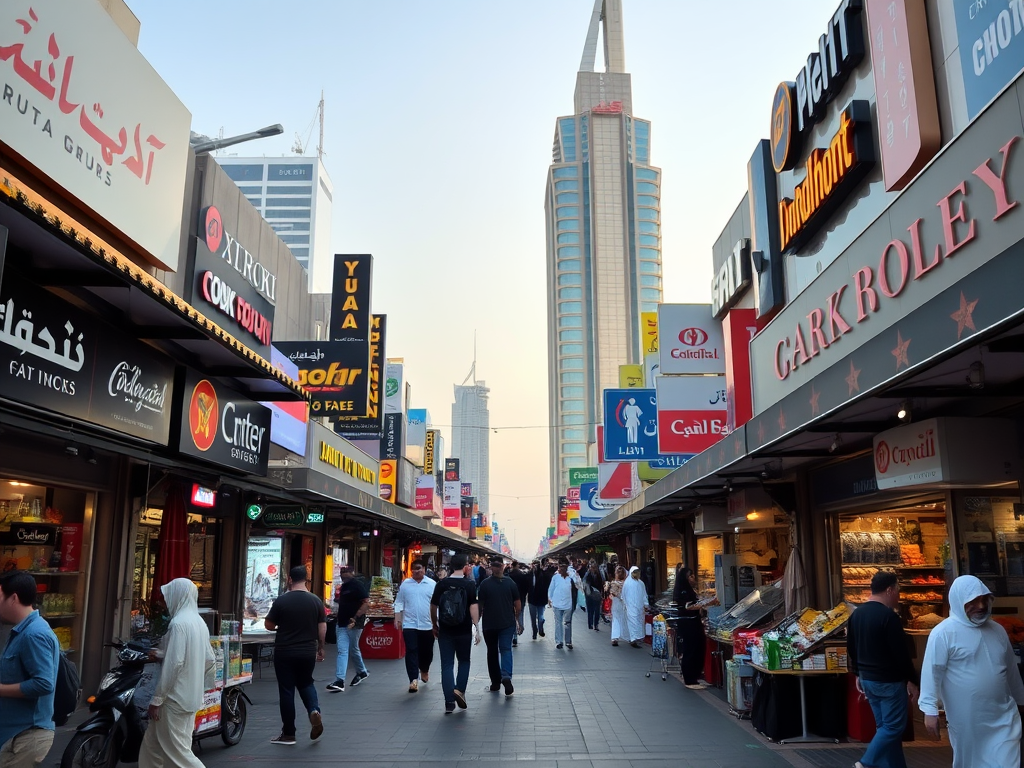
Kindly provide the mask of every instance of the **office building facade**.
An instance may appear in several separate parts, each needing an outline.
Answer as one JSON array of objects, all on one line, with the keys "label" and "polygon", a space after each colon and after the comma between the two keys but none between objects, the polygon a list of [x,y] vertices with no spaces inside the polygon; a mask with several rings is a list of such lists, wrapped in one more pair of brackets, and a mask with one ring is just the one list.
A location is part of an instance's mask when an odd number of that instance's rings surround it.
[{"label": "office building facade", "polygon": [[482,380],[471,385],[455,386],[455,402],[452,408],[452,456],[460,459],[460,480],[465,483],[472,483],[472,493],[477,498],[480,513],[485,516],[489,513],[489,444],[490,426],[488,404],[490,390]]},{"label": "office building facade", "polygon": [[293,156],[279,157],[230,157],[220,156],[215,158],[253,206],[257,208],[307,271],[310,293],[331,291],[333,263],[331,248],[331,221],[333,201],[333,185],[322,162],[316,157]]},{"label": "office building facade", "polygon": [[[601,421],[601,391],[618,385],[618,366],[640,361],[640,311],[655,311],[662,298],[660,207],[661,170],[650,164],[651,123],[632,116],[631,77],[625,70],[621,0],[596,0],[575,91],[574,114],[556,120],[552,162],[547,175],[545,193],[548,299],[548,346],[551,490],[553,504],[565,492],[568,468],[587,465],[587,445],[596,439],[595,425]],[[599,28],[603,28],[605,72],[594,72]]]}]

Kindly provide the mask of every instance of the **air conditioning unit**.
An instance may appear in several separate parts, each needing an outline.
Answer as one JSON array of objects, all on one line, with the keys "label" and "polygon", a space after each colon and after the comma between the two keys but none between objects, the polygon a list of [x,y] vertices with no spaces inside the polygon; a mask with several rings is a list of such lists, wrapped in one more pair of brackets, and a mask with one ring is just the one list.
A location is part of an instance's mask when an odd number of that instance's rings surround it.
[{"label": "air conditioning unit", "polygon": [[726,507],[720,507],[702,506],[695,512],[694,529],[695,534],[721,533],[730,531],[731,527],[728,524],[728,513]]}]

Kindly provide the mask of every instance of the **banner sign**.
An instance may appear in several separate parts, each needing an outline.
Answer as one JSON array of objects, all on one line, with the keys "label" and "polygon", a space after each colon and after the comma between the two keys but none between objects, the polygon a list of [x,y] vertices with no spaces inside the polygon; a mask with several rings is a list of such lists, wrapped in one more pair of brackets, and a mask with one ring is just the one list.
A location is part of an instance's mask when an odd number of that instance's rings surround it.
[{"label": "banner sign", "polygon": [[446,458],[444,465],[444,481],[458,481],[460,476],[460,460],[457,458]]},{"label": "banner sign", "polygon": [[379,463],[379,497],[384,500],[394,503],[396,500],[396,487],[398,470],[397,465],[397,459],[392,459],[382,458]]},{"label": "banner sign", "polygon": [[599,466],[598,493],[601,499],[624,501],[633,499],[641,490],[636,463],[608,463]]},{"label": "banner sign", "polygon": [[619,379],[618,383],[620,388],[644,388],[644,366],[641,364],[621,364],[619,367]]},{"label": "banner sign", "polygon": [[1020,0],[990,0],[986,2],[959,1],[953,4],[967,104],[967,119],[973,119],[1024,67],[1024,12]]},{"label": "banner sign", "polygon": [[578,468],[570,468],[568,472],[569,486],[581,486],[585,483],[597,481],[598,471],[596,467],[582,467]]},{"label": "banner sign", "polygon": [[405,409],[404,396],[404,365],[401,358],[386,361],[385,372],[385,413],[403,413]]},{"label": "banner sign", "polygon": [[[271,442],[300,456],[305,456],[308,438],[308,404],[300,401],[293,402],[285,401],[278,402],[261,401],[261,404],[270,409],[272,415]],[[270,364],[294,380],[298,380],[298,368],[275,347],[271,346]]]},{"label": "banner sign", "polygon": [[372,257],[368,254],[356,255],[335,254],[332,299],[328,339],[332,341],[360,343],[365,346],[370,342]]},{"label": "banner sign", "polygon": [[298,381],[311,395],[311,415],[315,417],[330,417],[359,415],[365,412],[368,399],[368,365],[369,345],[355,342],[302,341],[279,341],[274,344],[299,370]]},{"label": "banner sign", "polygon": [[728,413],[726,401],[726,380],[724,376],[660,376],[655,380],[658,406],[658,446],[661,454],[697,454],[710,447],[728,433]]},{"label": "banner sign", "polygon": [[373,314],[371,321],[369,352],[369,373],[367,387],[367,400],[364,415],[350,416],[342,414],[332,416],[335,432],[350,440],[376,440],[381,438],[383,433],[382,383],[383,371],[383,363],[386,350],[386,337],[387,315]]},{"label": "banner sign", "polygon": [[416,511],[425,512],[431,512],[433,508],[435,485],[435,481],[432,475],[425,474],[420,476],[416,479],[415,498],[415,503],[414,507]]},{"label": "banner sign", "polygon": [[404,415],[400,413],[384,413],[384,432],[380,442],[380,459],[387,459],[396,460],[404,456],[405,451],[404,432]]},{"label": "banner sign", "polygon": [[472,496],[472,483],[464,482],[460,483],[461,489],[461,496],[464,497]]},{"label": "banner sign", "polygon": [[419,474],[413,463],[404,458],[399,458],[397,467],[398,475],[396,488],[397,492],[396,502],[400,505],[413,510],[416,505],[416,499],[417,483]]},{"label": "banner sign", "polygon": [[202,377],[191,369],[185,375],[185,386],[182,392],[182,412],[179,433],[179,451],[187,455],[237,470],[266,477],[269,456],[271,417],[269,409],[229,389],[223,385]]},{"label": "banner sign", "polygon": [[436,472],[436,448],[440,435],[440,430],[431,429],[426,432],[424,451],[424,463],[423,468],[426,475],[433,476]]},{"label": "banner sign", "polygon": [[[658,310],[658,334],[660,351],[659,374],[725,374],[725,344],[721,324],[713,318],[711,305],[697,304],[660,304]],[[651,387],[653,380],[647,379],[647,387]]]},{"label": "banner sign", "polygon": [[606,462],[626,462],[651,459],[658,456],[657,398],[655,389],[605,389],[604,394],[604,436],[603,455]]},{"label": "banner sign", "polygon": [[3,397],[45,409],[165,446],[169,439],[174,372],[173,365],[159,353],[47,292],[37,288],[7,270],[0,293],[0,391]]}]

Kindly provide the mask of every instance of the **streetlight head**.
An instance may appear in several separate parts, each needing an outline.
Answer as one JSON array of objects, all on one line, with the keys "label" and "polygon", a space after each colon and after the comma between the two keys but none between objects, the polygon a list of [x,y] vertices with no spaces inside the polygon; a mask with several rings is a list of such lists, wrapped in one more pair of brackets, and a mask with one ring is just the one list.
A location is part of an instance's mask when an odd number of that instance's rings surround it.
[{"label": "streetlight head", "polygon": [[275,124],[258,130],[257,133],[259,137],[267,137],[279,135],[284,132],[283,126],[280,124]]}]

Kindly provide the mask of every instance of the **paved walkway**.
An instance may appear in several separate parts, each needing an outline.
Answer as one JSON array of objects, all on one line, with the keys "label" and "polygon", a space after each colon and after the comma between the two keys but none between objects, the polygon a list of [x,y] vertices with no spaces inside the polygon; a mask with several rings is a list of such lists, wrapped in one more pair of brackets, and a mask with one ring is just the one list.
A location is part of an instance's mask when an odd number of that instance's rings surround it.
[{"label": "paved walkway", "polygon": [[[664,683],[657,672],[646,678],[652,659],[647,645],[640,650],[624,645],[611,648],[607,624],[597,633],[586,629],[586,615],[578,611],[574,621],[574,651],[555,649],[550,618],[546,638],[531,641],[527,632],[515,650],[514,697],[488,693],[484,644],[474,648],[467,709],[445,717],[437,654],[428,683],[410,695],[403,661],[366,661],[371,675],[360,686],[332,694],[323,689],[334,677],[334,646],[329,646],[328,660],[317,667],[316,678],[326,733],[314,743],[299,720],[299,743],[291,748],[268,743],[280,730],[276,685],[270,665],[247,691],[253,701],[242,743],[227,749],[217,737],[201,741],[200,757],[207,766],[225,766],[238,761],[271,763],[294,762],[306,764],[332,763],[379,768],[483,768],[515,762],[524,768],[785,768],[792,766],[852,764],[850,744],[835,751],[841,763],[807,760],[810,750],[773,746],[752,731],[749,723],[737,721],[711,692],[690,692],[673,675]],[[69,725],[59,730],[46,765],[59,765],[61,752],[74,731]]]}]

